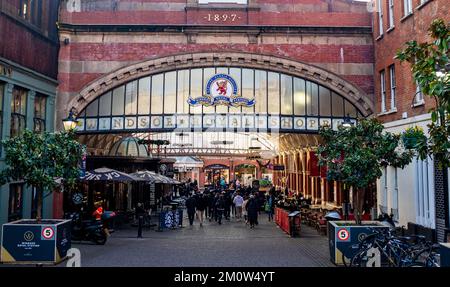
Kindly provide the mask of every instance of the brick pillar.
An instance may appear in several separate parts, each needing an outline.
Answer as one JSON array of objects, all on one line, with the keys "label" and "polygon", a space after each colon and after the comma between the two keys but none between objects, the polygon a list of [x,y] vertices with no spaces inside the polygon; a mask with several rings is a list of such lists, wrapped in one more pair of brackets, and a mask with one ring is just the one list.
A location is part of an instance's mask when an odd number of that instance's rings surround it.
[{"label": "brick pillar", "polygon": [[440,168],[438,163],[434,160],[434,166],[435,174],[434,172],[435,186],[435,204],[436,226],[436,236],[438,242],[444,242],[444,230],[448,224],[448,207],[448,170]]}]

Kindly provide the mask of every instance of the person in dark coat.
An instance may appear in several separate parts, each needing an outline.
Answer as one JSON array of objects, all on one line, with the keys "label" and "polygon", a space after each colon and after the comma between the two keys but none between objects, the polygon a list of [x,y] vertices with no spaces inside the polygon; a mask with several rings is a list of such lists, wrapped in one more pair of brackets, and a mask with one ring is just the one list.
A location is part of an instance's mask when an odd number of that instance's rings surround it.
[{"label": "person in dark coat", "polygon": [[208,218],[211,223],[213,216],[214,218],[214,210],[215,196],[213,192],[210,192],[207,197],[208,209]]},{"label": "person in dark coat", "polygon": [[250,228],[254,228],[255,225],[257,225],[258,213],[258,212],[260,208],[259,203],[257,197],[254,196],[256,195],[251,195],[250,199],[246,206]]},{"label": "person in dark coat", "polygon": [[224,194],[221,194],[216,201],[215,205],[216,209],[216,219],[220,226],[221,222],[223,213],[224,213],[225,207],[225,201]]},{"label": "person in dark coat", "polygon": [[194,220],[196,208],[196,201],[194,196],[190,195],[188,199],[186,200],[185,204],[187,211],[188,216],[190,225],[192,226]]},{"label": "person in dark coat", "polygon": [[231,194],[230,192],[225,192],[224,195],[224,216],[226,220],[230,220],[231,210],[232,203]]},{"label": "person in dark coat", "polygon": [[201,193],[196,195],[196,207],[195,205],[197,216],[200,222],[200,226],[203,226],[204,216],[205,210],[207,206],[206,198],[205,198],[204,194]]}]

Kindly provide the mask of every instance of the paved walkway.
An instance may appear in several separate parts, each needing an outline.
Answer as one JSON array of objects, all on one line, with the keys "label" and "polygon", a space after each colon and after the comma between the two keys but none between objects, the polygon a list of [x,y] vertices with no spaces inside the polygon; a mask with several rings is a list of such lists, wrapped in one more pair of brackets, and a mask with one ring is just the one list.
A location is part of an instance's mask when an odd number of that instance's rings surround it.
[{"label": "paved walkway", "polygon": [[136,239],[137,232],[136,228],[115,231],[104,246],[99,246],[88,243],[76,243],[72,246],[81,250],[82,266],[115,266],[170,267],[290,267],[307,266],[311,267],[324,266],[333,266],[329,260],[328,246],[326,237],[318,235],[315,229],[304,226],[300,238],[291,238],[273,223],[267,221],[266,216],[261,216],[259,225],[254,229],[249,229],[243,222],[225,221],[221,226],[214,222],[207,222],[201,228],[196,221],[192,227],[188,226],[177,230],[166,230],[160,233],[150,229],[144,229],[144,238]]}]

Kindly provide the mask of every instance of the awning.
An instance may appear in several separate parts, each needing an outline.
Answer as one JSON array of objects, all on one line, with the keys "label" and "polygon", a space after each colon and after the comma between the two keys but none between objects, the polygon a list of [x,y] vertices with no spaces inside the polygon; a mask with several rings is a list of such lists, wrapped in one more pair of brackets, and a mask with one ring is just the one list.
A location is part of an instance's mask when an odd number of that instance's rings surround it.
[{"label": "awning", "polygon": [[173,184],[181,184],[180,182],[176,181],[176,180],[163,175],[157,174],[153,172],[145,170],[146,171],[139,171],[131,174],[132,176],[137,177],[150,183],[154,183]]},{"label": "awning", "polygon": [[143,181],[141,178],[122,172],[113,169],[105,168],[100,168],[91,171],[87,171],[84,177],[81,178],[81,180],[88,181],[107,181],[124,182]]},{"label": "awning", "polygon": [[183,169],[190,168],[199,168],[203,167],[204,164],[203,161],[197,158],[190,156],[184,156],[182,157],[175,157],[176,161],[174,164],[174,167],[177,168],[185,168]]}]

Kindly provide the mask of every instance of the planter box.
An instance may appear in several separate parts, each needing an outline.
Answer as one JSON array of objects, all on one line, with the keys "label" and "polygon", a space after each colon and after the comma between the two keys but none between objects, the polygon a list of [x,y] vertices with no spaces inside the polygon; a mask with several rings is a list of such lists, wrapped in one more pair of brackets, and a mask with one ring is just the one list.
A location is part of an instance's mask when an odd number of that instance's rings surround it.
[{"label": "planter box", "polygon": [[440,267],[450,267],[450,243],[440,243]]},{"label": "planter box", "polygon": [[347,258],[350,259],[355,255],[358,250],[358,244],[368,235],[373,233],[372,229],[374,228],[389,229],[377,221],[363,221],[361,225],[356,225],[354,221],[328,221],[328,231],[330,255],[331,262],[337,265],[343,265],[342,254]]},{"label": "planter box", "polygon": [[300,234],[301,223],[300,218],[299,212],[291,212],[278,207],[276,208],[275,209],[275,223],[285,232],[292,237],[296,237],[295,236]]},{"label": "planter box", "polygon": [[3,225],[3,235],[1,245],[0,262],[4,263],[41,264],[57,264],[66,259],[67,252],[71,247],[71,220],[63,220],[52,219],[48,220],[42,220],[39,224],[34,220],[21,220],[9,223]]}]

